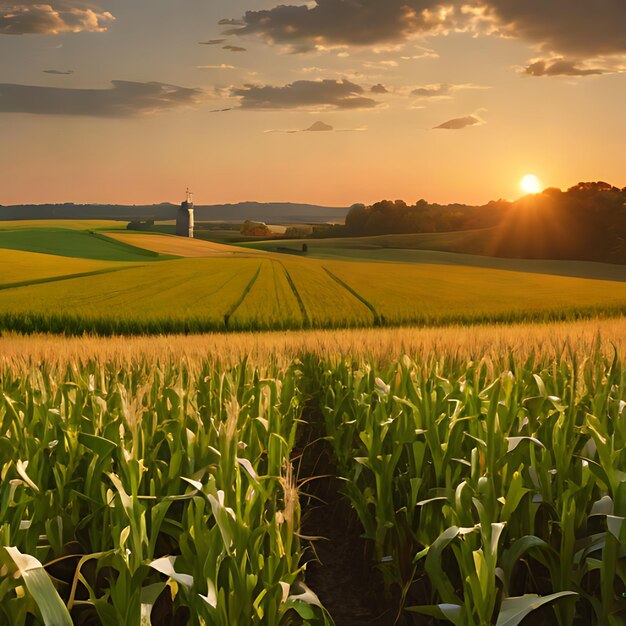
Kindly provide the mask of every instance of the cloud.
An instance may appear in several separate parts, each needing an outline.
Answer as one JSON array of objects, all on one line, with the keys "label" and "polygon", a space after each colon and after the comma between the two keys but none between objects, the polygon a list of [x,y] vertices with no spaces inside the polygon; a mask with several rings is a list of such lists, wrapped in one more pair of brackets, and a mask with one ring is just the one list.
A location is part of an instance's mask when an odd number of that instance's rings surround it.
[{"label": "cloud", "polygon": [[227,41],[227,40],[228,39],[225,38],[221,39],[214,39],[205,41],[197,42],[201,45],[218,45],[223,43]]},{"label": "cloud", "polygon": [[244,20],[238,19],[221,19],[218,21],[218,25],[242,26],[246,25],[245,24]]},{"label": "cloud", "polygon": [[576,61],[558,58],[546,60],[540,59],[532,62],[524,69],[524,73],[535,77],[542,76],[580,76],[578,77],[607,74],[611,71],[607,69],[597,68],[587,68],[578,64]]},{"label": "cloud", "polygon": [[203,65],[195,66],[199,69],[224,70],[232,70],[237,69],[236,66],[231,65],[227,64],[219,64],[217,65]]},{"label": "cloud", "polygon": [[397,61],[393,60],[384,60],[382,61],[371,61],[363,63],[363,67],[370,69],[378,69],[376,70],[395,68],[399,65]]},{"label": "cloud", "polygon": [[314,132],[362,132],[368,130],[364,127],[356,128],[336,129],[332,126],[322,121],[317,121],[307,128],[291,130],[276,129],[265,131],[265,133],[279,133],[292,134]]},{"label": "cloud", "polygon": [[0,113],[22,113],[52,115],[91,116],[114,118],[131,117],[175,108],[196,103],[202,94],[201,90],[180,87],[157,82],[134,82],[117,80],[111,82],[112,87],[105,89],[80,89],[36,86],[15,84],[0,84]]},{"label": "cloud", "polygon": [[314,123],[309,127],[305,129],[304,128],[304,132],[326,132],[334,130],[333,126],[327,124],[321,121],[318,121]]},{"label": "cloud", "polygon": [[486,89],[486,87],[469,83],[462,84],[440,83],[434,83],[420,86],[411,91],[411,96],[419,98],[442,99],[450,99],[458,90],[477,89]]},{"label": "cloud", "polygon": [[230,45],[223,46],[222,49],[227,50],[233,52],[244,52],[248,50],[246,48],[232,45],[228,44]]},{"label": "cloud", "polygon": [[56,35],[64,33],[93,32],[101,32],[106,31],[108,23],[115,19],[111,13],[93,8],[86,7],[84,2],[65,0],[48,0],[40,3],[21,0],[0,0],[0,34],[11,35],[36,34],[45,35]]},{"label": "cloud", "polygon": [[288,46],[295,52],[351,46],[374,46],[379,50],[416,37],[436,35],[456,30],[518,38],[540,47],[544,53],[556,54],[579,59],[626,55],[626,1],[620,0],[312,0],[306,4],[301,0],[297,4],[277,3],[273,8],[247,11],[241,20],[223,20],[222,24],[232,26],[226,33],[238,35],[257,35],[269,43]]},{"label": "cloud", "polygon": [[626,2],[622,0],[523,0],[482,0],[485,17],[492,20],[500,33],[539,44],[544,50],[578,58],[591,58],[600,56],[621,55],[626,54]]},{"label": "cloud", "polygon": [[326,79],[317,81],[313,80],[299,80],[284,86],[265,86],[251,84],[231,90],[231,95],[240,99],[240,108],[254,110],[279,109],[323,109],[346,110],[375,108],[379,103],[364,95],[364,88],[345,79],[341,80]]},{"label": "cloud", "polygon": [[43,73],[55,75],[70,75],[74,73],[74,71],[72,70],[66,70],[46,69],[48,70],[43,70]]},{"label": "cloud", "polygon": [[437,32],[451,25],[454,14],[446,10],[450,2],[438,0],[315,0],[313,4],[296,6],[292,5],[281,5],[265,10],[247,11],[236,28],[229,30],[228,34],[247,35],[252,34],[260,36],[270,43],[290,45],[294,51],[302,52],[316,48],[351,45],[364,46],[401,41],[412,35]]},{"label": "cloud", "polygon": [[470,115],[465,117],[455,118],[447,121],[439,125],[434,127],[434,129],[456,130],[460,130],[471,126],[480,125],[484,123],[480,118],[474,115]]},{"label": "cloud", "polygon": [[378,94],[386,94],[390,92],[387,89],[384,85],[379,83],[379,84],[374,85],[370,88],[371,93]]}]

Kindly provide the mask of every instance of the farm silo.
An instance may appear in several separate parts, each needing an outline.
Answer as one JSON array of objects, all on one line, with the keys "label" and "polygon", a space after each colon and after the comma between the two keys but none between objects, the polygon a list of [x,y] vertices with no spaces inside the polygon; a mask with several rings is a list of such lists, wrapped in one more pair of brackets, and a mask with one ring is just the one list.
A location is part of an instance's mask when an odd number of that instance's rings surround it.
[{"label": "farm silo", "polygon": [[186,201],[182,202],[177,214],[176,227],[176,235],[185,237],[193,238],[194,224],[194,207],[192,199],[192,193],[187,189]]}]

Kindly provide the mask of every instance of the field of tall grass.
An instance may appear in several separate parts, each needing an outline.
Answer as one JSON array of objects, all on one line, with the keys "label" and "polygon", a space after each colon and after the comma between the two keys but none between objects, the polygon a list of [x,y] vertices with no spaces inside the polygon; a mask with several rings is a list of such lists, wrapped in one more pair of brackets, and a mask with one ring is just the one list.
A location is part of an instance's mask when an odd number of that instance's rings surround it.
[{"label": "field of tall grass", "polygon": [[53,332],[82,335],[86,332],[106,335],[125,334],[199,333],[228,330],[259,330],[372,326],[475,324],[480,322],[565,321],[594,316],[611,317],[626,313],[626,282],[596,280],[468,267],[323,261],[258,254],[260,256],[198,258],[152,261],[145,263],[103,265],[103,270],[75,270],[96,262],[49,255],[34,255],[31,273],[9,269],[11,283],[4,287],[0,304],[0,329],[22,332]]},{"label": "field of tall grass", "polygon": [[[381,329],[137,338],[75,338],[5,335],[0,340],[0,622],[11,624],[330,624],[345,613],[319,575],[333,579],[332,565],[323,560],[310,575],[320,541],[312,512],[328,505],[315,496],[313,485],[332,480],[351,513],[340,523],[355,523],[363,544],[353,546],[354,568],[367,573],[380,610],[376,624],[518,625],[531,618],[536,624],[620,626],[626,618],[626,326],[621,319],[555,325],[395,330]],[[350,578],[337,591],[346,603],[353,592]],[[315,458],[329,458],[322,473]]]}]

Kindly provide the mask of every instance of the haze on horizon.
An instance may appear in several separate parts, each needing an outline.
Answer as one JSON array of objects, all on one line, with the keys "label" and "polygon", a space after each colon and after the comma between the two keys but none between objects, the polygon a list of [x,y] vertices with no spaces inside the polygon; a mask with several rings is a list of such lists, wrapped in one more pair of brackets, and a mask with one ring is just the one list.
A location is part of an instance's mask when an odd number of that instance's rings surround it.
[{"label": "haze on horizon", "polygon": [[520,178],[533,173],[547,186],[566,188],[581,180],[603,180],[624,186],[626,63],[626,4],[621,0],[573,3],[569,0],[310,0],[187,0],[184,5],[166,0],[43,0],[0,0],[0,129],[0,204],[63,202],[142,203],[177,201],[188,184],[200,205],[250,200],[306,202],[337,206],[393,198],[415,201],[484,203],[495,198],[518,198]]}]

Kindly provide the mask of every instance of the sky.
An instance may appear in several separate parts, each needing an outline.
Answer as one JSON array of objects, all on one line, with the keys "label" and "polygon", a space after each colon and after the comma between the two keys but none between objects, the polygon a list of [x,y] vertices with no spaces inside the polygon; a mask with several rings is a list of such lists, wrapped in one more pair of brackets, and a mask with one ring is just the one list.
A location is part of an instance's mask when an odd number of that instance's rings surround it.
[{"label": "sky", "polygon": [[520,179],[529,173],[538,176],[544,187],[567,188],[582,180],[601,180],[626,187],[624,147],[626,143],[626,2],[622,0],[239,0],[40,0],[0,0],[0,204],[62,202],[135,204],[182,201],[187,185],[194,191],[197,205],[247,201],[287,201],[339,206],[388,200],[475,203],[521,196]]}]

